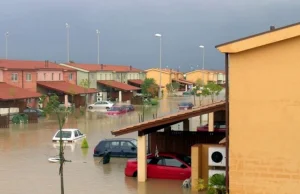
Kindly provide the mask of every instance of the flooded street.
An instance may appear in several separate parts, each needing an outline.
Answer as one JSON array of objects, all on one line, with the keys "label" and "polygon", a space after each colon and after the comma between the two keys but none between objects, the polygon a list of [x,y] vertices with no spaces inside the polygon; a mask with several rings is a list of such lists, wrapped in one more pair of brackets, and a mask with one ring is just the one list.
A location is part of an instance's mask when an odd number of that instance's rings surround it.
[{"label": "flooded street", "polygon": [[[64,167],[65,193],[72,193],[81,194],[85,193],[94,194],[102,193],[119,194],[149,194],[151,193],[162,194],[173,193],[171,194],[192,193],[187,190],[181,188],[182,181],[148,179],[146,183],[137,183],[137,178],[125,177],[124,170],[127,159],[117,158],[112,158],[109,164],[104,165],[99,162],[100,158],[93,158],[93,150],[96,144],[101,140],[107,138],[113,138],[110,131],[126,126],[134,124],[139,122],[139,114],[142,114],[142,107],[136,107],[136,111],[119,116],[108,116],[104,113],[94,112],[88,112],[86,117],[82,117],[77,120],[69,120],[65,127],[72,127],[77,128],[87,135],[87,139],[89,144],[89,149],[85,150],[80,148],[80,143],[72,144],[65,149],[65,158],[73,162],[67,163]],[[41,119],[38,124],[29,124],[21,126],[17,125],[11,125],[10,129],[0,129],[0,194],[55,194],[60,193],[60,180],[58,172],[59,164],[55,163],[48,163],[48,157],[58,155],[58,149],[52,144],[51,140],[57,129],[57,124],[55,120],[51,120]],[[183,100],[193,102],[193,97],[168,98],[161,101],[159,107],[152,107],[144,109],[145,120],[149,120],[153,118],[153,114],[160,116],[169,114],[172,112],[177,112],[177,103]],[[129,137],[136,138],[138,133],[132,133],[121,137]],[[195,120],[195,127],[199,121]],[[180,125],[173,127],[180,129]]]}]

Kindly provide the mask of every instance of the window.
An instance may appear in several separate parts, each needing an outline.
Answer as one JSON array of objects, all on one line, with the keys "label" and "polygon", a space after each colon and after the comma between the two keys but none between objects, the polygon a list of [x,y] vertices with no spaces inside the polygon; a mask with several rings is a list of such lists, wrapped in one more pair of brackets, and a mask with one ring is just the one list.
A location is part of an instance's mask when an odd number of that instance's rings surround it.
[{"label": "window", "polygon": [[31,81],[32,79],[31,73],[27,73],[26,76],[26,81]]},{"label": "window", "polygon": [[112,141],[111,143],[111,147],[114,148],[119,147],[120,146],[120,142],[118,141]]},{"label": "window", "polygon": [[137,145],[137,141],[136,140],[132,140],[131,143],[133,143],[136,147]]},{"label": "window", "polygon": [[78,137],[79,136],[77,131],[74,131],[75,137]]},{"label": "window", "polygon": [[16,82],[17,80],[18,82],[18,74],[16,73],[12,73],[12,78],[11,76],[12,81]]},{"label": "window", "polygon": [[100,80],[102,80],[102,74],[100,74]]},{"label": "window", "polygon": [[28,98],[30,99],[27,99],[27,103],[31,103],[32,102],[32,98]]},{"label": "window", "polygon": [[82,136],[83,135],[79,130],[77,131],[79,136]]},{"label": "window", "polygon": [[107,80],[107,75],[105,73],[105,80]]},{"label": "window", "polygon": [[147,160],[148,164],[157,165],[164,165],[164,159],[160,157],[159,158],[155,157],[151,158]]},{"label": "window", "polygon": [[73,73],[70,73],[69,76],[69,80],[73,80]]},{"label": "window", "polygon": [[111,80],[111,74],[109,74],[109,80]]},{"label": "window", "polygon": [[133,146],[130,142],[126,141],[121,141],[121,147],[126,148],[128,149],[129,147],[129,149],[133,147]]},{"label": "window", "polygon": [[52,77],[51,75],[52,80],[54,80],[54,73],[52,73]]},{"label": "window", "polygon": [[46,80],[46,73],[44,73],[44,80]]},{"label": "window", "polygon": [[[62,138],[71,138],[72,133],[70,132],[72,131],[62,131]],[[59,138],[61,133],[59,131],[56,136],[58,138]]]},{"label": "window", "polygon": [[59,73],[59,80],[61,80],[61,73]]},{"label": "window", "polygon": [[179,167],[180,168],[185,166],[183,163],[178,160],[174,158],[169,157],[165,157],[165,162],[166,166],[177,167]]}]

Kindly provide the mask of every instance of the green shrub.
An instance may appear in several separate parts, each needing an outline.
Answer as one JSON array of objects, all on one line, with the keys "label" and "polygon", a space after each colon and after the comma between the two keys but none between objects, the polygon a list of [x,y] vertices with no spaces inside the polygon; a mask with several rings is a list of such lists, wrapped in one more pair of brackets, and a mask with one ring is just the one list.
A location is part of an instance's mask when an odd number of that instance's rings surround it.
[{"label": "green shrub", "polygon": [[89,146],[86,138],[84,138],[81,145],[81,148],[89,148]]},{"label": "green shrub", "polygon": [[151,101],[150,99],[151,105],[158,105],[158,103],[159,103],[157,99],[151,99]]}]

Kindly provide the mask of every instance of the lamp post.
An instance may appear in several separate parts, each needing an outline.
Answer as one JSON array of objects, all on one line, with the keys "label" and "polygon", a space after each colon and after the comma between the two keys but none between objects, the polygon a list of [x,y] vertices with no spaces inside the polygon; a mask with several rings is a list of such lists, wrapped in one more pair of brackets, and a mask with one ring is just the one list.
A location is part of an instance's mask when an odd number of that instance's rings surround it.
[{"label": "lamp post", "polygon": [[8,59],[8,42],[9,32],[6,32],[5,34],[5,38],[6,42],[5,46],[6,50],[5,48],[6,55],[5,53],[6,59]]},{"label": "lamp post", "polygon": [[160,50],[159,61],[160,65],[159,63],[160,67],[159,69],[160,71],[159,86],[159,98],[161,98],[161,69],[162,55],[162,35],[160,34],[155,34],[155,36],[159,38],[160,44]]},{"label": "lamp post", "polygon": [[99,57],[100,57],[99,44],[100,32],[97,28],[96,32],[97,36],[97,50],[98,48],[97,53],[97,60],[98,64],[100,64]]},{"label": "lamp post", "polygon": [[67,62],[69,63],[70,62],[69,49],[69,30],[70,26],[67,22],[65,25],[66,26],[67,34]]},{"label": "lamp post", "polygon": [[204,51],[205,47],[202,45],[200,45],[199,48],[201,48],[203,50],[202,53],[202,80],[204,84],[204,56],[205,52]]}]

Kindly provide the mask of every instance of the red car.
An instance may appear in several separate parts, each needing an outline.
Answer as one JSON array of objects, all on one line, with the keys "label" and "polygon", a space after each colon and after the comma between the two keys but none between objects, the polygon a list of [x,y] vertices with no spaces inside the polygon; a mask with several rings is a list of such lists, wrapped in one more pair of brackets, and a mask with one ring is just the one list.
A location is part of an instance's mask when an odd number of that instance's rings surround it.
[{"label": "red car", "polygon": [[192,109],[194,105],[190,102],[182,102],[178,104],[179,111],[180,110],[187,110]]},{"label": "red car", "polygon": [[[225,121],[218,121],[214,122],[214,131],[217,132],[225,132],[226,130],[226,125]],[[197,131],[208,131],[208,124],[205,125],[200,127],[197,127]]]},{"label": "red car", "polygon": [[117,115],[121,114],[126,113],[126,109],[124,107],[120,106],[112,106],[107,112],[108,115]]},{"label": "red car", "polygon": [[[191,174],[191,157],[180,154],[168,153],[159,153],[159,156],[157,157],[153,154],[148,155],[147,158],[147,178],[169,179],[175,179],[184,180],[190,178]],[[126,176],[135,177],[137,176],[137,159],[129,159],[127,162],[125,169],[125,174]]]}]

